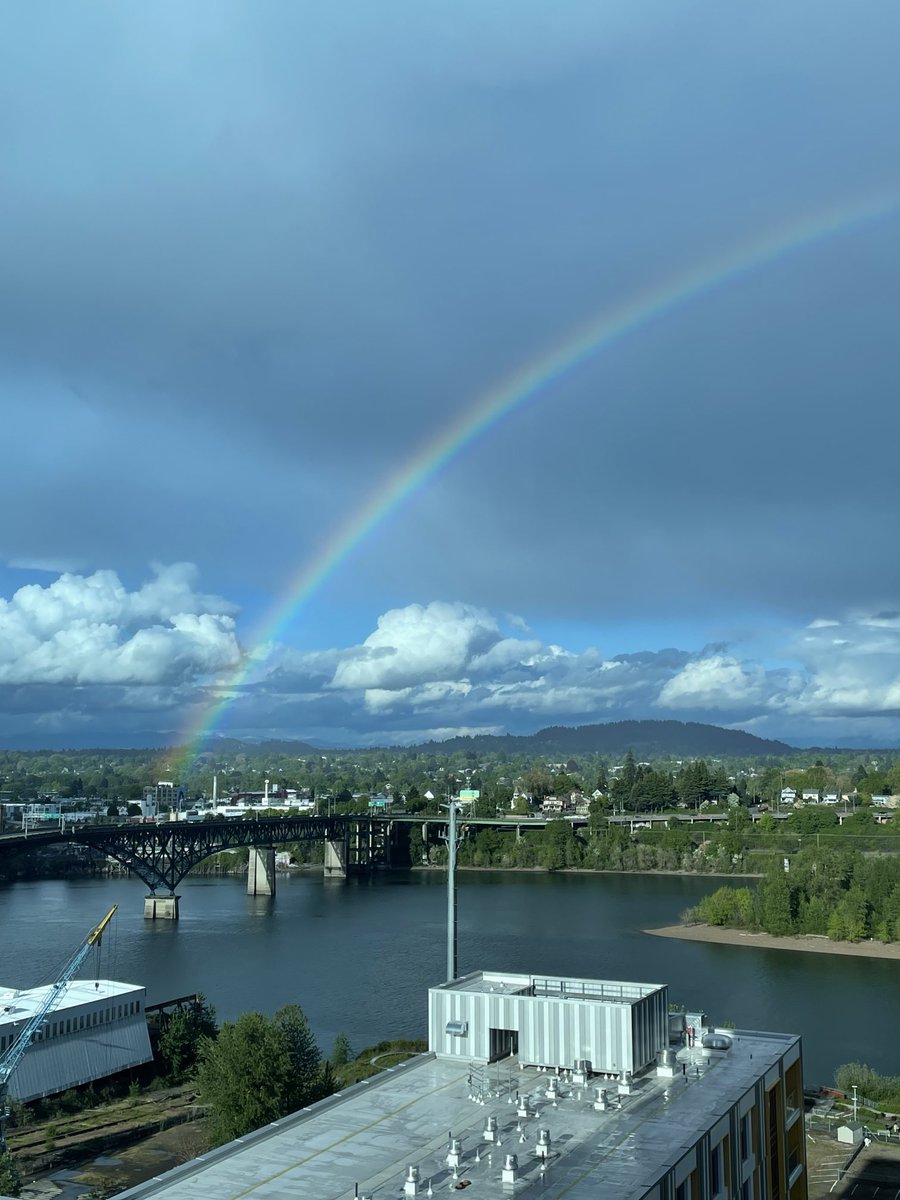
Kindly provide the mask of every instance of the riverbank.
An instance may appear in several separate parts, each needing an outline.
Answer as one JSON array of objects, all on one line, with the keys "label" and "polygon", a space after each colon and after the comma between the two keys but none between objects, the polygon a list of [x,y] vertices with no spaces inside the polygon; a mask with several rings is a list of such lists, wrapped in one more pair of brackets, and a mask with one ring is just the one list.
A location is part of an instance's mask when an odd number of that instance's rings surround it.
[{"label": "riverbank", "polygon": [[778,937],[763,933],[757,933],[702,924],[694,924],[645,929],[644,933],[657,936],[692,941],[698,941],[746,947],[885,959],[900,961],[900,943],[883,943],[872,941],[865,941],[857,943],[833,941],[820,935],[798,935]]},{"label": "riverbank", "polygon": [[[661,869],[629,869],[625,870],[587,867],[549,868],[540,866],[479,866],[464,864],[457,864],[457,872],[503,874],[553,875],[558,876],[576,875],[595,876],[650,876],[687,878],[758,879],[763,877],[761,873],[688,871]],[[431,864],[416,865],[411,867],[391,868],[399,871],[438,872],[446,874],[447,865]]]}]

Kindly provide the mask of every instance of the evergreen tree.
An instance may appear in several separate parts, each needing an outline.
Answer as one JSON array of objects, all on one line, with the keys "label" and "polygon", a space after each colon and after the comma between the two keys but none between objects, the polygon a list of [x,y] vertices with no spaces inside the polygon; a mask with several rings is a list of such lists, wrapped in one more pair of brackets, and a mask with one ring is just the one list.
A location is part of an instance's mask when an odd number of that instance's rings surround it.
[{"label": "evergreen tree", "polygon": [[215,1011],[200,994],[193,1004],[177,1009],[167,1017],[160,1034],[157,1049],[158,1055],[166,1075],[172,1082],[180,1082],[188,1078],[196,1065],[203,1039],[216,1037],[216,1026]]},{"label": "evergreen tree", "polygon": [[346,1065],[352,1058],[352,1050],[348,1039],[344,1033],[339,1033],[336,1037],[330,1061],[333,1067],[338,1067]]},{"label": "evergreen tree", "polygon": [[323,1073],[320,1054],[306,1018],[298,1006],[291,1005],[279,1010],[271,1020],[258,1013],[245,1013],[234,1023],[224,1023],[216,1039],[204,1039],[201,1051],[198,1083],[203,1101],[210,1105],[208,1123],[211,1139],[217,1145],[234,1139],[322,1098],[334,1084],[330,1071]]},{"label": "evergreen tree", "polygon": [[760,886],[761,907],[760,924],[766,932],[775,936],[782,936],[792,933],[794,928],[790,886],[784,873],[776,869]]}]

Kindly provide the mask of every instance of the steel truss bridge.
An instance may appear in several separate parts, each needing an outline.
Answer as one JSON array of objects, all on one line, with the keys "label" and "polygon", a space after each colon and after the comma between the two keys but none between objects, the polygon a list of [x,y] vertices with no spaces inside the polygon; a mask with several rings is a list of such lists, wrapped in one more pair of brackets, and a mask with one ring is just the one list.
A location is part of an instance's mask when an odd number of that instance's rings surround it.
[{"label": "steel truss bridge", "polygon": [[[158,890],[172,896],[183,878],[204,859],[224,851],[242,848],[263,849],[290,842],[322,842],[333,846],[344,869],[354,872],[390,863],[390,851],[398,826],[414,824],[441,834],[446,830],[447,818],[441,815],[396,813],[377,815],[297,816],[161,822],[154,824],[101,824],[0,835],[0,857],[66,843],[83,845],[116,861],[139,877],[154,896]],[[550,818],[530,817],[460,817],[460,832],[466,835],[486,826],[506,830],[520,838],[524,831],[544,827]],[[587,825],[587,818],[566,818],[576,827]],[[609,819],[634,825],[637,816]]]},{"label": "steel truss bridge", "polygon": [[343,859],[351,870],[388,862],[391,820],[358,815],[324,816],[165,822],[153,824],[83,826],[65,830],[44,831],[0,838],[0,856],[65,843],[84,845],[118,862],[139,877],[154,895],[161,888],[171,896],[188,872],[205,859],[223,851],[244,848],[262,848],[289,842],[328,842],[341,847]]}]

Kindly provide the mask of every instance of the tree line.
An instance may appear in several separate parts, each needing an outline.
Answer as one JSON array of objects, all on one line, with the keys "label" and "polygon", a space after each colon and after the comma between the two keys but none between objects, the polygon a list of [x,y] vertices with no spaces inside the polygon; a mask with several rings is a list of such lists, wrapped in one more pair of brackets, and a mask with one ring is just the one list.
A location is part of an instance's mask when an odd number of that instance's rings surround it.
[{"label": "tree line", "polygon": [[819,848],[812,845],[786,860],[776,859],[755,888],[722,886],[683,915],[684,922],[699,921],[712,925],[766,932],[777,937],[798,934],[824,935],[831,939],[855,942],[869,938],[884,942],[900,941],[900,859],[884,855],[868,856],[857,850]]}]

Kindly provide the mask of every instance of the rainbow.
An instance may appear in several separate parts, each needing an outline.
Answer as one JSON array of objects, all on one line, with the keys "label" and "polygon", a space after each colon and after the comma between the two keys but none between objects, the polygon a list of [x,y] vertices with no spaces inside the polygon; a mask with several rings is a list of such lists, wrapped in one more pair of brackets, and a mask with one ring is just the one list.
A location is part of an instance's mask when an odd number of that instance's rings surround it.
[{"label": "rainbow", "polygon": [[900,206],[900,193],[884,193],[825,210],[781,226],[629,298],[624,303],[601,312],[554,347],[537,356],[477,398],[387,478],[340,526],[291,579],[284,598],[276,604],[251,641],[252,646],[230,678],[212,685],[217,698],[188,729],[182,741],[189,753],[213,731],[221,718],[271,652],[272,646],[313,594],[389,514],[418,493],[443,468],[502,419],[548,391],[558,380],[617,342],[718,289],[794,253],[893,214]]}]

